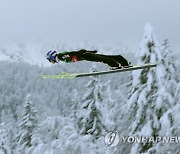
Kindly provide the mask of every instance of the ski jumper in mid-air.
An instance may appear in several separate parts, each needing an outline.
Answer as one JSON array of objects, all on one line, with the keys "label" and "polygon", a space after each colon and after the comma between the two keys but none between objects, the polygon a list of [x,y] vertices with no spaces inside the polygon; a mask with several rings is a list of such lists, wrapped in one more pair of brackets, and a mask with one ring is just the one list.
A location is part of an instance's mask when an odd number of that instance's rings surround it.
[{"label": "ski jumper in mid-air", "polygon": [[112,68],[110,69],[119,69],[123,67],[129,67],[130,64],[123,56],[119,55],[107,55],[97,54],[97,52],[96,50],[88,51],[90,50],[80,49],[82,50],[68,52],[64,51],[65,52],[57,53],[56,51],[52,51],[52,50],[47,53],[47,58],[49,61],[50,62],[54,64],[54,63],[58,63],[59,61],[68,62],[66,63],[72,62],[76,62],[84,60],[88,61],[97,62],[101,62],[107,64]]}]

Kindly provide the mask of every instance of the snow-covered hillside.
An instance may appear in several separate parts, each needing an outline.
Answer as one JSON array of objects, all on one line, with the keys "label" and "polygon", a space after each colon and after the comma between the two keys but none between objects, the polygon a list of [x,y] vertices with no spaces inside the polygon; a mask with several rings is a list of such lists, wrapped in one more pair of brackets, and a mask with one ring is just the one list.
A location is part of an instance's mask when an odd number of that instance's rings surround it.
[{"label": "snow-covered hillside", "polygon": [[27,43],[23,42],[25,43],[13,44],[12,44],[8,46],[6,45],[0,46],[0,61],[4,61],[19,62],[26,62],[33,65],[37,65],[42,66],[40,65],[49,66],[46,62],[45,57],[45,52],[47,51],[43,51],[42,47],[40,45],[36,44]]}]

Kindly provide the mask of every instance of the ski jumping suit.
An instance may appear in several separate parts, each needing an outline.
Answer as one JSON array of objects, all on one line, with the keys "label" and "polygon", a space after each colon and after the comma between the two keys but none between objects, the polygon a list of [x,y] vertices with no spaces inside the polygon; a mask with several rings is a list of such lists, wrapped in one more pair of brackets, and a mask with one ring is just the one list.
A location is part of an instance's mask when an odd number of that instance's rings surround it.
[{"label": "ski jumping suit", "polygon": [[60,53],[58,53],[57,56],[60,61],[69,62],[75,62],[85,60],[87,61],[100,62],[107,64],[112,67],[129,66],[128,62],[125,58],[120,55],[108,55],[96,54],[97,51],[96,50],[92,51],[88,51],[84,49],[78,51],[66,52],[67,51]]}]

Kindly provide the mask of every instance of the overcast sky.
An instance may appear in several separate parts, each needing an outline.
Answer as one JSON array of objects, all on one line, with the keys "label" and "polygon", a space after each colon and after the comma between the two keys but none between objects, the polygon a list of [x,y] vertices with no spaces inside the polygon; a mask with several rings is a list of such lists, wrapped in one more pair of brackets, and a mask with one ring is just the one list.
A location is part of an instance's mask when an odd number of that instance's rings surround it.
[{"label": "overcast sky", "polygon": [[171,44],[175,48],[179,47],[180,33],[180,0],[0,0],[0,44],[3,43],[18,41],[34,41],[38,42],[45,41],[74,41],[76,42],[84,40],[93,41],[101,41],[132,42],[137,42],[141,41],[143,34],[143,28],[145,23],[148,22],[154,27],[156,36],[160,42],[165,38],[169,39]]}]

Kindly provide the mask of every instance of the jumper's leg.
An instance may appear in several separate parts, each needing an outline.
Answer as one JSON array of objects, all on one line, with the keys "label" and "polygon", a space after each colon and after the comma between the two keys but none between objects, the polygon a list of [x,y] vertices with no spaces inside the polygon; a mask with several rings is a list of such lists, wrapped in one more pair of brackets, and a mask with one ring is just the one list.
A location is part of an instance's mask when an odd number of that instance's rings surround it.
[{"label": "jumper's leg", "polygon": [[114,67],[119,67],[119,63],[115,60],[113,58],[97,54],[85,53],[87,54],[82,55],[84,60],[96,62],[102,62],[109,65],[109,66]]},{"label": "jumper's leg", "polygon": [[111,58],[118,62],[120,64],[122,65],[120,66],[129,66],[129,63],[128,62],[123,56],[119,55],[103,55],[103,56]]}]

